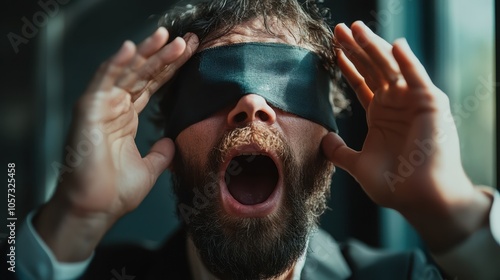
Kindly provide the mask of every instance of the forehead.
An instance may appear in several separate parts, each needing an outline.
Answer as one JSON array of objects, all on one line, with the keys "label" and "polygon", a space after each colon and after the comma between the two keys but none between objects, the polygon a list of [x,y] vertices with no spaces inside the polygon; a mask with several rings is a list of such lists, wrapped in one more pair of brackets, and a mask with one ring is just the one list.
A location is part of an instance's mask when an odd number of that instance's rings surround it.
[{"label": "forehead", "polygon": [[313,51],[313,48],[307,44],[304,44],[300,39],[298,35],[299,33],[298,29],[291,24],[287,24],[278,20],[275,18],[268,18],[265,23],[262,17],[258,17],[247,21],[234,27],[226,34],[218,38],[211,40],[210,39],[205,43],[200,46],[199,51],[205,49],[219,46],[250,42],[280,43],[285,44],[299,46]]}]

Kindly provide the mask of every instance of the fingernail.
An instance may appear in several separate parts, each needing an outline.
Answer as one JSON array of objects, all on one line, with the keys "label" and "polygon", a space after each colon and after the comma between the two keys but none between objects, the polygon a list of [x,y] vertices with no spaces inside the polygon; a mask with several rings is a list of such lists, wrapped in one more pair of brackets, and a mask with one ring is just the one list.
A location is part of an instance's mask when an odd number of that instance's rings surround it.
[{"label": "fingernail", "polygon": [[361,24],[364,30],[370,33],[374,33],[372,29],[366,25],[363,21],[359,21]]},{"label": "fingernail", "polygon": [[127,41],[124,41],[119,50],[118,53],[120,53],[126,49],[128,45],[133,44],[130,40],[125,40]]},{"label": "fingernail", "polygon": [[411,51],[411,47],[409,45],[408,40],[407,42],[406,38],[402,37],[403,38],[399,38],[395,40],[395,43],[401,44],[399,45],[404,49],[409,50],[407,51]]},{"label": "fingernail", "polygon": [[183,38],[187,41],[186,42],[193,45],[197,45],[199,42],[199,40],[196,34],[191,32],[186,34],[185,33],[185,38]]},{"label": "fingernail", "polygon": [[127,48],[134,48],[135,46],[133,42],[129,40],[125,40],[117,52],[112,56],[112,60],[116,61],[115,62],[124,60],[123,59],[123,54],[127,52]]},{"label": "fingernail", "polygon": [[189,41],[189,40],[192,36],[194,34],[189,32],[187,33],[183,36],[183,38],[186,42]]}]

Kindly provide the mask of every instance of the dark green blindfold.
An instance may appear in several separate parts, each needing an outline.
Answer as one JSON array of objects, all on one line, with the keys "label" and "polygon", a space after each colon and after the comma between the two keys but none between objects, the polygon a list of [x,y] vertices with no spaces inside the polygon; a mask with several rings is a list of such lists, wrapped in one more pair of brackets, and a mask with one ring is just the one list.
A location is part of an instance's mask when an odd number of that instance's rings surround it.
[{"label": "dark green blindfold", "polygon": [[162,103],[163,111],[169,113],[165,129],[165,136],[175,139],[180,132],[189,126],[205,119],[218,111],[227,107],[235,105],[242,96],[253,93],[262,96],[272,106],[322,125],[330,131],[337,131],[334,115],[329,100],[329,86],[330,78],[327,71],[323,68],[319,57],[309,50],[289,45],[273,43],[243,43],[207,49],[194,55],[179,71],[178,75],[172,83],[169,94],[174,94]]}]

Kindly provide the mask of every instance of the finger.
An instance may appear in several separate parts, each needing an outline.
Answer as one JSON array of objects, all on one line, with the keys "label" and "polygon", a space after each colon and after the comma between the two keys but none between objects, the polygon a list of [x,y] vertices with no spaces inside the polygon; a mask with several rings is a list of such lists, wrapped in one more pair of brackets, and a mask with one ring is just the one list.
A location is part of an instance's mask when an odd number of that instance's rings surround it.
[{"label": "finger", "polygon": [[338,24],[335,28],[335,34],[336,38],[341,45],[345,54],[351,61],[357,69],[361,75],[365,78],[368,85],[371,89],[374,92],[385,84],[384,77],[378,68],[373,61],[368,55],[358,44],[353,37],[351,30],[344,24]]},{"label": "finger", "polygon": [[[177,38],[172,42],[171,51],[165,48],[155,55],[158,59],[149,59],[145,66],[145,68],[152,70],[166,70],[173,75],[196,51],[199,43],[198,37],[192,33],[188,33],[182,38]],[[178,44],[173,44],[176,40]],[[172,76],[168,76],[168,80],[169,78]]]},{"label": "finger", "polygon": [[337,166],[345,170],[355,177],[357,163],[360,153],[349,148],[338,134],[330,132],[322,139],[321,147],[327,159]]},{"label": "finger", "polygon": [[400,73],[399,67],[392,53],[392,45],[391,45],[383,39],[377,35],[361,21],[356,21],[352,26],[352,32],[355,40],[365,51],[375,63],[375,64],[381,71],[385,78],[390,84],[398,80]]},{"label": "finger", "polygon": [[337,61],[338,65],[347,81],[356,94],[357,97],[364,109],[367,110],[370,103],[373,98],[373,93],[368,86],[365,81],[362,75],[358,72],[356,68],[349,59],[345,55],[341,50],[337,52]]},{"label": "finger", "polygon": [[174,61],[166,66],[161,73],[152,78],[141,95],[135,100],[134,105],[137,111],[140,112],[146,105],[150,98],[166,81],[170,80],[175,73],[196,51],[198,47],[199,43],[198,37],[194,33],[189,33],[184,36],[185,43],[185,47],[183,53]]},{"label": "finger", "polygon": [[87,92],[96,92],[100,90],[106,91],[112,88],[116,81],[119,76],[123,73],[124,67],[130,63],[134,56],[136,48],[134,43],[127,40],[122,45],[118,52],[107,61],[100,66],[88,88]]},{"label": "finger", "polygon": [[159,27],[153,34],[147,38],[137,47],[137,51],[133,59],[129,64],[127,68],[128,71],[131,72],[141,68],[149,57],[153,55],[165,45],[168,39],[168,31],[163,27]]},{"label": "finger", "polygon": [[431,79],[427,73],[424,67],[419,60],[415,55],[408,44],[405,38],[394,41],[393,54],[398,64],[402,74],[410,88],[427,88],[432,87],[433,84]]},{"label": "finger", "polygon": [[364,79],[368,87],[374,92],[378,90],[382,85],[383,84],[381,80],[380,79],[376,80],[374,80],[373,76],[369,74],[367,70],[362,66],[359,66],[364,64],[360,62],[360,61],[358,57],[352,55],[352,52],[350,52],[344,48],[341,49],[348,60],[349,60],[356,70]]},{"label": "finger", "polygon": [[144,58],[147,58],[154,54],[165,45],[167,41],[169,36],[168,32],[164,27],[160,27],[150,36],[146,39],[139,45],[137,49],[137,53]]},{"label": "finger", "polygon": [[117,92],[113,92],[108,95],[112,97],[107,102],[105,112],[103,112],[103,116],[100,123],[101,127],[99,128],[105,133],[111,136],[116,139],[128,134],[136,129],[137,124],[136,119],[138,114],[133,110],[129,110],[132,105],[130,101],[131,97],[129,93],[123,92],[119,92],[119,90],[114,90]]},{"label": "finger", "polygon": [[151,181],[151,186],[155,183],[157,179],[167,168],[171,163],[174,156],[175,150],[175,146],[173,141],[169,138],[162,138],[155,143],[152,147],[150,151],[143,159],[143,160],[147,167],[150,175]]},{"label": "finger", "polygon": [[187,33],[183,38],[186,45],[182,54],[171,63],[169,65],[164,71],[161,78],[163,79],[162,83],[157,85],[157,88],[162,85],[166,81],[170,79],[178,69],[188,61],[197,50],[199,45],[199,40],[196,34],[192,33]]},{"label": "finger", "polygon": [[119,87],[131,93],[134,101],[141,95],[151,79],[159,75],[166,66],[176,59],[180,57],[186,46],[186,43],[180,38],[176,38],[176,39],[164,47],[154,55],[150,57],[144,62],[141,62],[142,66],[135,70],[136,66],[131,64],[127,74],[120,77],[116,84]]},{"label": "finger", "polygon": [[135,55],[133,60],[129,63],[128,68],[129,71],[135,71],[141,68],[149,57],[153,55],[165,45],[168,39],[168,31],[164,27],[160,27],[149,37],[146,39],[138,46],[136,55]]}]

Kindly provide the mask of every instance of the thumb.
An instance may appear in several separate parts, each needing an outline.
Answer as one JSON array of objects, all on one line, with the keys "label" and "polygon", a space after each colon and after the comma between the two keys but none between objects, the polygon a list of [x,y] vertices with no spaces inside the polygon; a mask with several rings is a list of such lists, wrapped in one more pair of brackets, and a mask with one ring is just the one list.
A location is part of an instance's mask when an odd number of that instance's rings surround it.
[{"label": "thumb", "polygon": [[150,175],[152,176],[153,182],[165,171],[172,161],[175,153],[175,146],[173,141],[169,138],[162,138],[155,143],[152,147],[149,153],[143,159],[147,166],[149,170]]},{"label": "thumb", "polygon": [[352,175],[355,170],[356,165],[359,157],[359,152],[352,149],[347,146],[342,138],[336,133],[331,132],[324,136],[322,140],[321,147],[327,159],[335,165],[347,171]]}]

